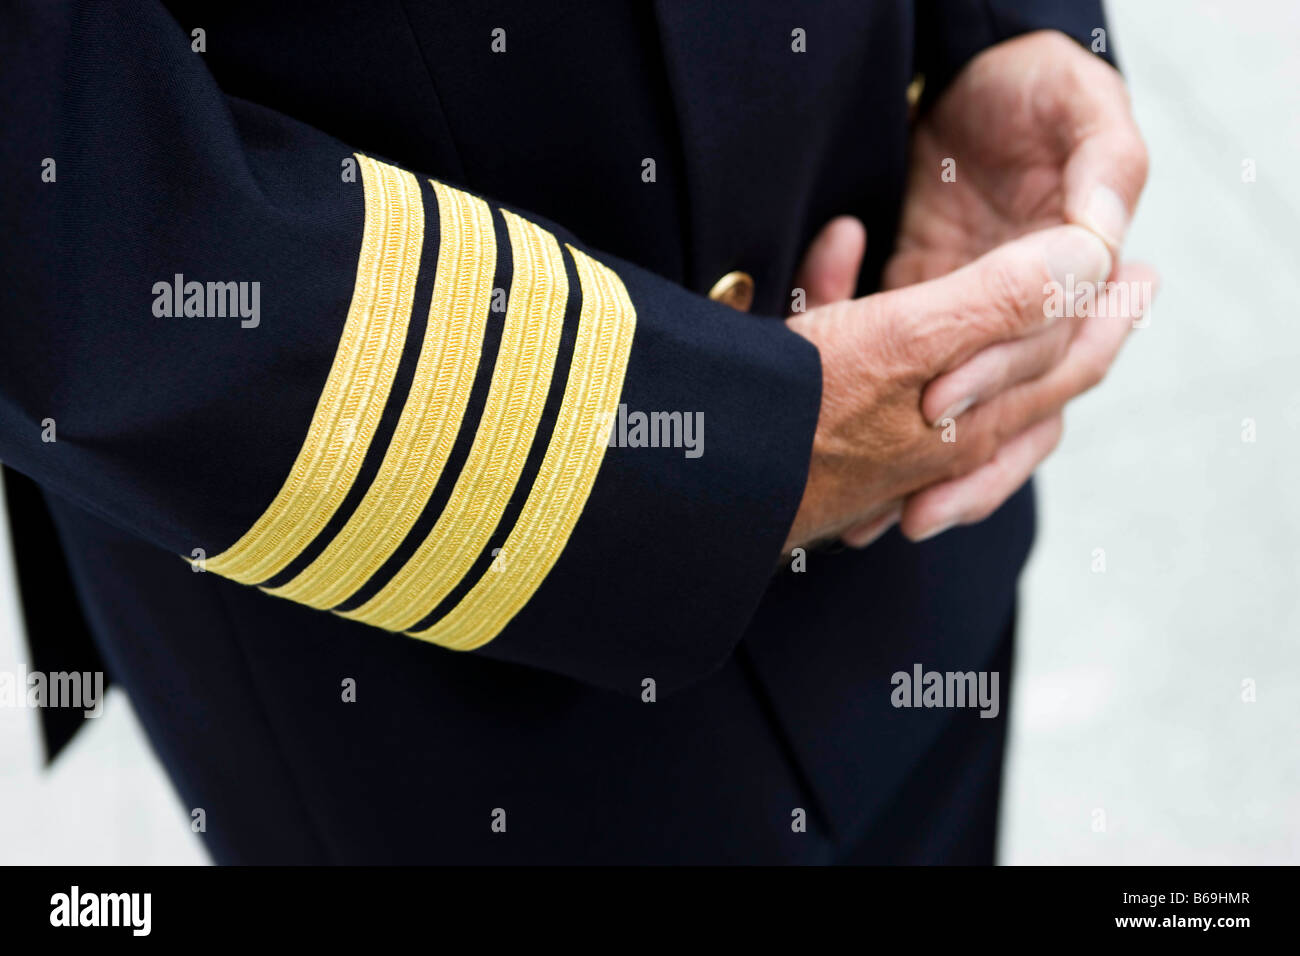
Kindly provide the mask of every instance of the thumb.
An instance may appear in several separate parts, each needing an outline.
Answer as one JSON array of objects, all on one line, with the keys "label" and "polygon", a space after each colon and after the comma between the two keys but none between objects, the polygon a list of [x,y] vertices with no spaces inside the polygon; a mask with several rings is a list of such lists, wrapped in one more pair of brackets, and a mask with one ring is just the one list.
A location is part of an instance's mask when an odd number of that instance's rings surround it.
[{"label": "thumb", "polygon": [[1105,243],[1094,233],[1077,225],[1052,227],[1009,241],[945,276],[863,298],[854,303],[872,315],[878,333],[888,338],[892,355],[928,381],[953,370],[979,352],[998,343],[1038,333],[1066,313],[1083,289],[1102,281],[1111,273],[1113,259]]},{"label": "thumb", "polygon": [[1069,151],[1063,174],[1065,219],[1096,232],[1116,254],[1121,249],[1128,226],[1146,182],[1149,168],[1149,154],[1133,115],[1126,86],[1115,69],[1083,53],[1088,71],[1085,90],[1058,90],[1070,118]]},{"label": "thumb", "polygon": [[866,230],[860,220],[851,216],[840,216],[827,223],[809,245],[795,277],[794,288],[804,290],[804,308],[808,310],[853,297],[867,242]]}]

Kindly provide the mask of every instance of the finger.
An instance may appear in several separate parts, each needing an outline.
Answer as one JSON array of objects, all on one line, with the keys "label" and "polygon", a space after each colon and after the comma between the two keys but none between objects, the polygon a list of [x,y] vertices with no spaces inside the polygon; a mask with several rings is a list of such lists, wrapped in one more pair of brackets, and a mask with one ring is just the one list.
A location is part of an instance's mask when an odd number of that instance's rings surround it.
[{"label": "finger", "polygon": [[1140,195],[1146,181],[1149,162],[1145,146],[1130,119],[1120,126],[1096,135],[1083,143],[1067,162],[1064,180],[1066,189],[1065,218],[1097,233],[1117,255],[1121,248]]},{"label": "finger", "polygon": [[901,516],[903,503],[899,501],[888,506],[884,514],[871,520],[860,523],[846,530],[841,536],[842,543],[849,547],[864,548],[875,541],[898,522]]},{"label": "finger", "polygon": [[1025,483],[1039,463],[1056,447],[1063,431],[1063,417],[1059,413],[1031,427],[1001,447],[990,461],[967,475],[929,487],[911,496],[906,502],[900,524],[902,534],[914,541],[923,541],[958,525],[977,523],[990,515]]},{"label": "finger", "polygon": [[1110,273],[1112,261],[1108,248],[1092,232],[1072,224],[1042,230],[1008,242],[947,276],[863,300],[879,309],[884,319],[882,333],[891,336],[892,344],[931,378],[951,370],[985,347],[1042,330],[1057,316],[1052,306],[1068,290],[1100,282]]},{"label": "finger", "polygon": [[1011,423],[1013,430],[1022,429],[1053,414],[1068,402],[1100,383],[1108,371],[1134,324],[1144,316],[1159,289],[1159,275],[1152,267],[1138,263],[1125,263],[1097,297],[1105,296],[1110,305],[1093,307],[1095,313],[1081,320],[1079,332],[1071,342],[1065,358],[1044,376],[1008,390],[975,411],[967,430],[997,426],[997,422]]},{"label": "finger", "polygon": [[1061,321],[1053,324],[1042,332],[989,346],[954,370],[938,378],[927,386],[922,397],[922,412],[929,424],[936,425],[949,418],[955,418],[971,407],[1017,384],[1042,375],[1064,357],[1077,327],[1075,321]]},{"label": "finger", "polygon": [[865,228],[859,219],[849,216],[840,216],[827,223],[810,244],[796,274],[794,287],[805,291],[806,308],[810,309],[854,297],[860,269],[865,252],[867,239]]},{"label": "finger", "polygon": [[1115,254],[1119,251],[1148,176],[1149,155],[1132,113],[1127,87],[1116,70],[1082,51],[1074,83],[1059,87],[1058,107],[1067,137],[1068,158],[1064,169],[1065,220],[1085,226],[1100,235]]}]

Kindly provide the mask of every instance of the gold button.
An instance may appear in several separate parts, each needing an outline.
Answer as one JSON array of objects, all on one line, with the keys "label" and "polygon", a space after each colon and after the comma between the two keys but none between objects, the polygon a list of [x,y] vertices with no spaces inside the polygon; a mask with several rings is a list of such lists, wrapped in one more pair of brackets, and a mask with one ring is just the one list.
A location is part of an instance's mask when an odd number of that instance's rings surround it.
[{"label": "gold button", "polygon": [[909,110],[915,110],[924,92],[925,80],[924,74],[916,74],[906,90],[906,98]]},{"label": "gold button", "polygon": [[725,275],[715,283],[707,295],[712,300],[730,306],[740,311],[748,311],[753,301],[754,289],[754,279],[748,274],[741,271],[734,271]]}]

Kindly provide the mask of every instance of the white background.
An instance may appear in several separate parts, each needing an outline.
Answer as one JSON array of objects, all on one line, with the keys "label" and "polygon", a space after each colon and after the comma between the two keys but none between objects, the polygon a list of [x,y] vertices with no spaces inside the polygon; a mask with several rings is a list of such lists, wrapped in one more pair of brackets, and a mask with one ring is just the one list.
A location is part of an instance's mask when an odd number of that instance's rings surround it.
[{"label": "white background", "polygon": [[[1151,178],[1126,252],[1158,265],[1165,279],[1147,328],[1136,331],[1106,383],[1068,409],[1065,441],[1039,472],[1041,532],[1022,587],[1024,616],[1012,710],[1013,746],[1003,810],[1002,859],[1012,863],[1300,863],[1300,218],[1300,5],[1290,0],[1115,0],[1108,7],[1118,52],[1152,156]],[[1090,572],[1093,549],[1105,548],[1106,573]],[[1242,183],[1242,160],[1255,160],[1258,182]],[[1256,681],[1257,703],[1242,703],[1241,683]],[[1242,442],[1243,419],[1256,422],[1257,442]],[[1095,809],[1105,811],[1106,832],[1091,829]]]}]

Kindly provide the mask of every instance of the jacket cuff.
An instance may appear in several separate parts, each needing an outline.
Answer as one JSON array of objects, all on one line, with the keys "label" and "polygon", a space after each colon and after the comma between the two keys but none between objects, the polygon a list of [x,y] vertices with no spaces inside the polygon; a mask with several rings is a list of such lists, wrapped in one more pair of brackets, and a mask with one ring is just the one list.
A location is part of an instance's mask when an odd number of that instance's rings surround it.
[{"label": "jacket cuff", "polygon": [[602,468],[577,526],[544,587],[482,654],[552,670],[622,692],[641,694],[652,679],[657,692],[670,691],[706,676],[726,659],[742,635],[772,577],[804,490],[821,397],[821,365],[817,348],[776,319],[748,316],[693,294],[626,263],[607,260],[622,279],[637,310],[636,336]]}]

